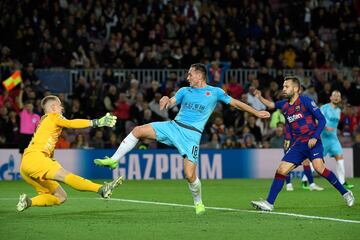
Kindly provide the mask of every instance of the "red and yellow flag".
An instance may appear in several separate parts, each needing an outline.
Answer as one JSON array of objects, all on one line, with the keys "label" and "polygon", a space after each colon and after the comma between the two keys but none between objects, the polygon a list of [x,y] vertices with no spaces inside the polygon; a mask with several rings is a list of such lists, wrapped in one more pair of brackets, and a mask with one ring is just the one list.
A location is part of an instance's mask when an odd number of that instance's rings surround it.
[{"label": "red and yellow flag", "polygon": [[21,71],[17,70],[7,79],[2,82],[2,83],[7,91],[9,91],[11,90],[20,83],[22,82],[22,78],[21,77],[20,72]]}]

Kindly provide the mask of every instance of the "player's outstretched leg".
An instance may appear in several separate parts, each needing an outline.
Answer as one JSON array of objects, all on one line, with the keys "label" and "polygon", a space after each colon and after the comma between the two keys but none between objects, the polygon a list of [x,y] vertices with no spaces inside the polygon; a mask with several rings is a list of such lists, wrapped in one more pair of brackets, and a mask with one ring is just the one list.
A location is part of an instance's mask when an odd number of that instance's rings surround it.
[{"label": "player's outstretched leg", "polygon": [[201,187],[201,183],[200,179],[196,176],[196,169],[197,165],[186,158],[184,160],[184,171],[186,178],[188,182],[189,190],[191,191],[193,198],[194,203],[195,211],[197,215],[201,215],[205,213],[205,207],[202,201]]},{"label": "player's outstretched leg", "polygon": [[121,185],[123,181],[123,177],[121,176],[116,179],[108,183],[106,183],[102,186],[100,188],[98,192],[103,198],[110,198],[114,189],[120,185]]},{"label": "player's outstretched leg", "polygon": [[315,159],[317,160],[313,160],[314,167],[317,172],[322,176],[328,180],[330,184],[331,184],[338,190],[345,200],[347,205],[350,207],[354,205],[355,201],[355,199],[351,191],[350,190],[346,190],[342,184],[340,182],[334,173],[325,167],[325,166],[322,159]]},{"label": "player's outstretched leg", "polygon": [[137,144],[139,142],[139,137],[143,136],[148,137],[155,140],[156,136],[150,124],[149,124],[141,126],[135,127],[133,131],[129,133],[127,137],[123,140],[118,148],[111,158],[107,157],[103,159],[95,159],[94,161],[95,165],[99,166],[108,167],[112,169],[116,168],[118,164],[118,162],[123,156],[134,148]]},{"label": "player's outstretched leg", "polygon": [[273,182],[271,186],[270,191],[268,195],[267,200],[253,201],[251,201],[252,206],[256,209],[264,211],[272,211],[274,207],[274,203],[277,196],[281,190],[283,186],[285,178],[286,178],[285,175],[281,174],[277,172],[275,175]]}]

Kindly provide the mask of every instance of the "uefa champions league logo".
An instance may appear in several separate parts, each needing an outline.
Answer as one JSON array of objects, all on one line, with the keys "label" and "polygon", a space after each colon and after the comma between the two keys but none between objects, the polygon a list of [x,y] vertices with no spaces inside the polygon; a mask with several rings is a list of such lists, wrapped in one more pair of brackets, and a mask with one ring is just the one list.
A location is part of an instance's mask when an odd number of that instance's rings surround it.
[{"label": "uefa champions league logo", "polygon": [[8,162],[1,165],[0,166],[0,180],[16,180],[20,179],[20,173],[15,171],[15,163],[14,156],[11,154],[9,157],[9,158]]}]

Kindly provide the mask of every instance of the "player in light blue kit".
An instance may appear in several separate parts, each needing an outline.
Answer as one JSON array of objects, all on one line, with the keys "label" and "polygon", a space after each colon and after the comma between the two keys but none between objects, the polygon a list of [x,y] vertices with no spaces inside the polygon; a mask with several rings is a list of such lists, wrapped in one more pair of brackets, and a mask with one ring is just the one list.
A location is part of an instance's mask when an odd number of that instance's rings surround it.
[{"label": "player in light blue kit", "polygon": [[111,158],[106,157],[103,159],[94,159],[95,165],[109,167],[113,169],[117,167],[119,160],[127,153],[134,148],[140,139],[152,139],[176,147],[184,159],[184,173],[194,200],[196,214],[200,215],[205,212],[205,208],[201,198],[201,183],[196,174],[196,169],[199,156],[199,145],[202,133],[205,125],[219,100],[234,107],[251,113],[260,118],[270,118],[270,113],[266,111],[258,111],[246,104],[230,97],[220,88],[207,85],[206,82],[207,77],[205,65],[197,63],[192,64],[188,72],[187,80],[189,81],[190,87],[184,87],[178,90],[175,96],[171,98],[165,96],[160,99],[160,109],[166,109],[176,104],[181,105],[180,110],[175,119],[171,121],[157,122],[135,127],[131,133],[124,139],[115,153]]},{"label": "player in light blue kit", "polygon": [[326,125],[324,129],[321,134],[321,139],[323,144],[324,150],[324,157],[329,154],[330,157],[334,157],[336,161],[336,170],[337,176],[341,184],[343,184],[346,189],[352,189],[355,185],[350,184],[345,181],[345,168],[344,164],[343,151],[340,143],[337,136],[337,129],[340,118],[341,110],[338,105],[340,104],[341,100],[341,93],[336,90],[331,93],[330,99],[330,103],[323,105],[320,109],[326,119]]}]

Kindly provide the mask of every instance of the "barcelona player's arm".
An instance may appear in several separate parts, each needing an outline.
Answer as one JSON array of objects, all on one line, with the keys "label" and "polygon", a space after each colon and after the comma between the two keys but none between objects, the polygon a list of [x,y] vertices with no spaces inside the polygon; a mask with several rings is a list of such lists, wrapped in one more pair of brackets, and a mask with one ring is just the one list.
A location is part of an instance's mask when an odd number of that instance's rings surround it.
[{"label": "barcelona player's arm", "polygon": [[270,113],[266,111],[258,111],[252,107],[236,99],[232,98],[229,104],[234,107],[241,110],[248,112],[256,116],[256,117],[263,118],[268,118],[270,117]]},{"label": "barcelona player's arm", "polygon": [[101,127],[105,126],[107,127],[111,127],[115,126],[116,122],[116,116],[114,116],[109,113],[106,114],[106,115],[99,119],[88,120],[86,119],[77,119],[69,120],[62,116],[63,115],[58,115],[55,119],[56,124],[59,126],[67,128],[78,128],[97,127]]},{"label": "barcelona player's arm", "polygon": [[307,97],[303,97],[304,103],[304,104],[310,113],[314,116],[317,121],[317,125],[316,129],[314,133],[311,137],[308,144],[310,148],[314,147],[316,144],[318,139],[320,139],[320,135],[324,128],[326,124],[326,120],[324,116],[317,105],[316,105],[315,101]]},{"label": "barcelona player's arm", "polygon": [[275,104],[274,102],[264,98],[263,96],[262,98],[261,91],[256,89],[255,91],[254,89],[254,96],[260,100],[268,109],[273,109],[275,108]]}]

